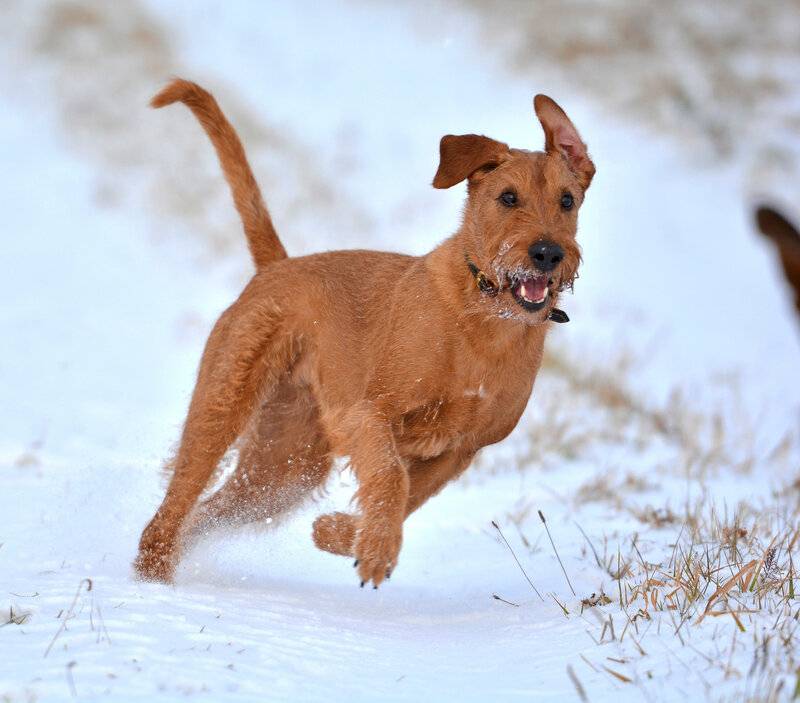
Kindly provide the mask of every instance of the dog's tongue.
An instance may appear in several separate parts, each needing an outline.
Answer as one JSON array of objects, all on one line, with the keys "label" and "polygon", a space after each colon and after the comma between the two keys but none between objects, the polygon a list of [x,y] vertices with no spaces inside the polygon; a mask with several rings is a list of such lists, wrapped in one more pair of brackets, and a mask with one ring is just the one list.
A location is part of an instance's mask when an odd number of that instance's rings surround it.
[{"label": "dog's tongue", "polygon": [[537,278],[524,279],[519,283],[518,295],[530,301],[537,302],[541,301],[545,297],[547,286],[547,277],[539,277]]}]

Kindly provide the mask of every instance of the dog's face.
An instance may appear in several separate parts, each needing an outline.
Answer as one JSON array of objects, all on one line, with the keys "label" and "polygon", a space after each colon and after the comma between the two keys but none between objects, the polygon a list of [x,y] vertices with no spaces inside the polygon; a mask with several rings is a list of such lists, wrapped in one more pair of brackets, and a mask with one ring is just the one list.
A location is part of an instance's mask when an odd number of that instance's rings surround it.
[{"label": "dog's face", "polygon": [[571,287],[580,263],[580,250],[576,240],[577,214],[595,171],[584,144],[568,117],[550,98],[538,94],[534,101],[535,110],[545,132],[545,152],[533,152],[509,148],[506,144],[478,135],[445,136],[442,140],[440,166],[433,183],[435,187],[446,188],[468,178],[468,196],[464,218],[465,267],[468,259],[490,279],[482,295],[481,309],[500,317],[518,320],[526,324],[536,324],[546,320],[562,290]]}]

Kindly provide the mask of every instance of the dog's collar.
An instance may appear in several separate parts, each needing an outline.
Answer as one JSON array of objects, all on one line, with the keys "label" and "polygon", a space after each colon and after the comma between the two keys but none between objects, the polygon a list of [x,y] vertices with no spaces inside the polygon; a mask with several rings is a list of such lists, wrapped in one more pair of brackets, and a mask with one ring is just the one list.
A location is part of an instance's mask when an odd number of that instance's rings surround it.
[{"label": "dog's collar", "polygon": [[475,281],[477,288],[482,292],[489,295],[494,296],[499,292],[499,286],[495,283],[480,269],[471,260],[465,251],[465,259],[468,267]]},{"label": "dog's collar", "polygon": [[[496,296],[499,292],[499,286],[493,281],[470,259],[468,254],[465,251],[465,258],[468,268],[474,279],[477,287],[481,292],[492,297]],[[568,315],[562,310],[557,308],[553,308],[548,315],[548,319],[557,323],[565,323],[569,321]]]}]

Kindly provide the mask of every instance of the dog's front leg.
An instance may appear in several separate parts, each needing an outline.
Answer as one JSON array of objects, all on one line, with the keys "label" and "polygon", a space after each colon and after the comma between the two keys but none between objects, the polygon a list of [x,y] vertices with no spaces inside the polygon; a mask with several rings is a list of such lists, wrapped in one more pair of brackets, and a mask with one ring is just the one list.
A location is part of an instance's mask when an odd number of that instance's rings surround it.
[{"label": "dog's front leg", "polygon": [[362,407],[350,414],[348,425],[350,430],[348,440],[351,465],[360,484],[356,496],[360,509],[355,535],[354,552],[362,585],[371,581],[376,589],[396,564],[402,541],[402,527],[409,495],[409,478],[407,468],[398,454],[389,422],[373,407]]},{"label": "dog's front leg", "polygon": [[[408,462],[409,486],[409,495],[404,514],[405,519],[450,481],[456,478],[468,467],[474,456],[474,450],[464,451],[451,451],[430,459],[413,459]],[[342,512],[335,512],[319,516],[314,522],[312,536],[314,542],[318,548],[331,553],[344,556],[353,556],[355,552],[354,548],[359,521],[358,516]]]}]

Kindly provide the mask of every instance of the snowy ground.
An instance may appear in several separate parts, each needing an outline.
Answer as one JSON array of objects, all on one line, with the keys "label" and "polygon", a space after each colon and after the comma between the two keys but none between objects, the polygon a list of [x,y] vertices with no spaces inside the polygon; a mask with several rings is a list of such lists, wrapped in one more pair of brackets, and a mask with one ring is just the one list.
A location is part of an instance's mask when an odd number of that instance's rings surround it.
[{"label": "snowy ground", "polygon": [[[673,138],[613,115],[546,71],[510,72],[479,33],[474,13],[341,2],[325,3],[310,16],[302,6],[239,3],[233,13],[217,2],[139,3],[6,3],[0,7],[0,150],[3,154],[3,237],[0,471],[0,698],[10,701],[80,699],[306,700],[778,700],[790,698],[798,682],[796,573],[800,458],[800,330],[770,250],[753,234],[746,205],[753,165],[733,157],[708,168]],[[328,496],[274,529],[210,535],[185,558],[174,587],[138,584],[129,571],[139,533],[161,498],[160,466],[178,435],[202,343],[215,317],[235,295],[249,269],[244,246],[209,145],[184,110],[144,110],[145,99],[172,73],[194,78],[217,92],[243,133],[284,241],[293,254],[350,245],[423,253],[456,228],[462,193],[430,189],[441,134],[482,131],[518,146],[539,147],[542,138],[529,103],[534,92],[546,91],[565,106],[587,141],[599,169],[581,218],[584,263],[574,297],[565,304],[573,322],[551,333],[547,363],[518,431],[408,521],[399,568],[380,591],[359,590],[349,562],[314,550],[308,533],[315,514],[346,503],[354,488],[349,474],[334,479]],[[569,578],[563,574],[536,511],[543,511]],[[520,570],[491,520],[496,520],[541,598]]]}]

